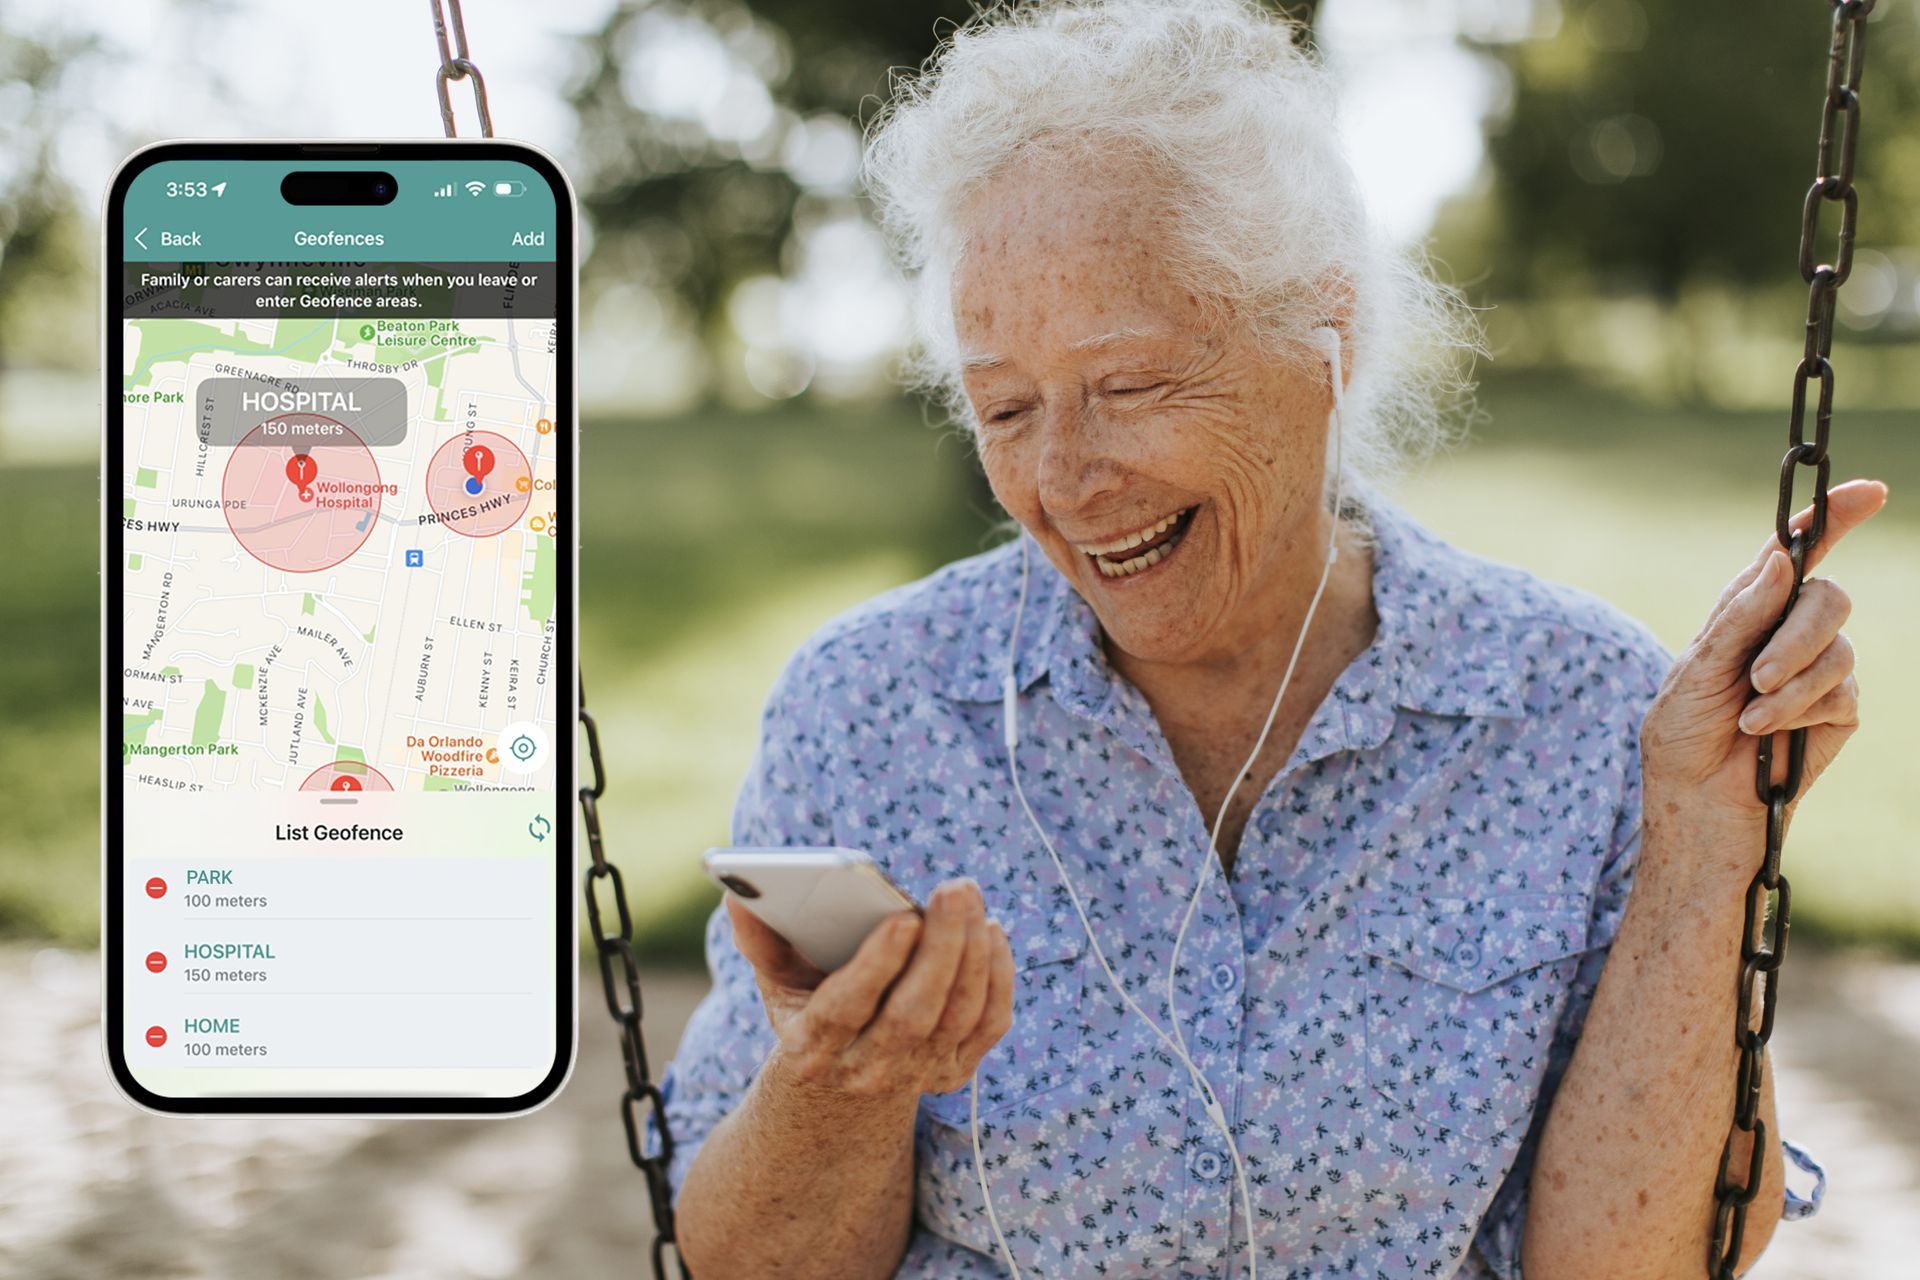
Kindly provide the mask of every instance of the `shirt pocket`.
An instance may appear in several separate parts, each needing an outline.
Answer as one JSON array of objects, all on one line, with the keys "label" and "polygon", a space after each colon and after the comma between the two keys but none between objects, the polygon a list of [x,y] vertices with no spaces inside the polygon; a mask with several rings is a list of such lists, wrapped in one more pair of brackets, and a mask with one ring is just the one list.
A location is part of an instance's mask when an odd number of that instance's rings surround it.
[{"label": "shirt pocket", "polygon": [[[1071,915],[1012,935],[1016,965],[1010,1030],[983,1056],[978,1068],[978,1112],[982,1120],[1005,1113],[1069,1081],[1080,1054],[1084,1032],[1082,1016],[1086,939],[1077,919]],[[970,1111],[969,1089],[965,1086],[952,1092],[922,1095],[922,1107],[935,1119],[955,1127],[968,1127]]]},{"label": "shirt pocket", "polygon": [[1547,1065],[1549,1048],[1587,935],[1589,902],[1576,894],[1502,893],[1473,898],[1378,892],[1359,901],[1360,949],[1365,966],[1364,1025],[1368,1079],[1375,1088],[1429,1122],[1477,1139],[1496,1137],[1530,1114]]}]

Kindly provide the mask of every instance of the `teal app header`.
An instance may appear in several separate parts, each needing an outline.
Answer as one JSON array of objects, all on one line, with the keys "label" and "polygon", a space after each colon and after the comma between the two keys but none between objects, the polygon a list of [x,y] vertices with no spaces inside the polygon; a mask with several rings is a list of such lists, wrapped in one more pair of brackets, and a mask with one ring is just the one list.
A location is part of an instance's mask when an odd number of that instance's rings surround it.
[{"label": "teal app header", "polygon": [[[347,159],[173,160],[157,162],[131,179],[125,199],[121,250],[127,262],[355,261],[534,262],[555,260],[558,201],[545,176],[523,163],[495,158],[416,160],[385,159],[376,154]],[[393,176],[395,197],[384,205],[293,205],[281,195],[282,178],[293,171],[379,172]]]}]

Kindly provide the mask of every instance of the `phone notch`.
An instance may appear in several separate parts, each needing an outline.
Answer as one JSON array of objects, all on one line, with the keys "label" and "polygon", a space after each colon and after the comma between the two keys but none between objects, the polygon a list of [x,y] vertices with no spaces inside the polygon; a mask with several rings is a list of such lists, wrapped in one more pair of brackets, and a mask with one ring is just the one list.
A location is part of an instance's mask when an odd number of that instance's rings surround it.
[{"label": "phone notch", "polygon": [[283,177],[280,187],[282,197],[290,204],[307,206],[328,205],[386,205],[394,200],[399,190],[399,183],[393,174],[386,171],[294,170]]}]

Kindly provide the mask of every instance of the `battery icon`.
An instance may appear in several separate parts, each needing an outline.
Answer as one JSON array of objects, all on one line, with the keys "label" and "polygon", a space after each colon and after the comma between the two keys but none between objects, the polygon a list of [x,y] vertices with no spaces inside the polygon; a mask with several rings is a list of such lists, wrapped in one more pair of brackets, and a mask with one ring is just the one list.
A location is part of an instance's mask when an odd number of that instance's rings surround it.
[{"label": "battery icon", "polygon": [[507,197],[517,197],[523,195],[526,189],[524,182],[515,180],[499,181],[493,184],[493,195]]}]

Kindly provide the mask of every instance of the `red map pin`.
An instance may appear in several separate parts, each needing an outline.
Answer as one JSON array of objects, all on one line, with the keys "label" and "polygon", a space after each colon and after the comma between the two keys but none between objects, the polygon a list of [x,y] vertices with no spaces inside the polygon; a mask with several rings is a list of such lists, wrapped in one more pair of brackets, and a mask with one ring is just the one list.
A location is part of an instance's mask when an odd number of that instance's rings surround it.
[{"label": "red map pin", "polygon": [[466,471],[476,479],[483,480],[493,468],[495,461],[493,452],[485,445],[473,445],[466,450],[463,456],[463,464]]},{"label": "red map pin", "polygon": [[296,488],[302,501],[312,501],[313,492],[310,486],[317,473],[317,464],[309,454],[295,454],[287,463],[285,472],[289,480]]},{"label": "red map pin", "polygon": [[331,785],[330,790],[342,792],[356,792],[362,789],[360,782],[354,777],[346,775],[336,776]]},{"label": "red map pin", "polygon": [[149,971],[156,974],[164,971],[167,966],[167,959],[163,952],[155,951],[147,955],[145,963]]},{"label": "red map pin", "polygon": [[163,1047],[167,1041],[167,1035],[163,1027],[155,1025],[148,1028],[145,1034],[146,1042],[152,1047],[156,1048]]},{"label": "red map pin", "polygon": [[158,899],[164,897],[167,891],[167,884],[164,879],[156,876],[147,881],[145,887],[147,893],[150,898]]}]

